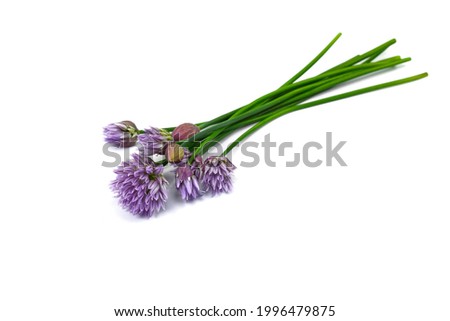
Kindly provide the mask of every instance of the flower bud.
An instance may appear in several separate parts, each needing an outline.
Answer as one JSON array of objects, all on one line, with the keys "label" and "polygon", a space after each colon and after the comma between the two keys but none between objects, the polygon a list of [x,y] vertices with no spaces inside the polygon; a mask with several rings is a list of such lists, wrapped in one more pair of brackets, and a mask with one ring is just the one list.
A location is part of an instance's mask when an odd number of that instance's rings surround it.
[{"label": "flower bud", "polygon": [[200,131],[199,127],[191,123],[184,123],[175,128],[172,133],[172,138],[173,136],[174,141],[178,141],[185,140],[191,137],[196,134]]},{"label": "flower bud", "polygon": [[175,143],[171,142],[167,145],[165,152],[165,155],[168,162],[173,163],[177,163],[183,160],[184,154],[184,149],[179,145]]},{"label": "flower bud", "polygon": [[124,121],[120,121],[122,122],[115,123],[117,127],[119,127],[122,131],[135,132],[138,130],[136,125],[131,121],[126,120]]},{"label": "flower bud", "polygon": [[123,121],[119,122],[110,124],[104,128],[105,141],[110,144],[116,147],[130,147],[135,145],[137,141],[138,130],[136,126],[133,122],[129,121]]}]

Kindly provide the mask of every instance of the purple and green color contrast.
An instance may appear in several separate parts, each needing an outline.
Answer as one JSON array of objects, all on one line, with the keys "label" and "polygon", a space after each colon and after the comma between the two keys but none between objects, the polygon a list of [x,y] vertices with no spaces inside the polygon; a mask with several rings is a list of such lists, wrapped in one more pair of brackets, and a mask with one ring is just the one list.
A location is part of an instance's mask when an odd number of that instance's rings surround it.
[{"label": "purple and green color contrast", "polygon": [[[336,87],[341,87],[385,70],[390,70],[411,60],[397,56],[381,58],[387,49],[395,43],[395,39],[390,40],[366,52],[354,56],[329,69],[309,78],[303,77],[330,49],[341,36],[339,33],[330,43],[303,68],[278,88],[256,99],[248,104],[206,121],[195,123],[184,123],[178,126],[162,128],[148,127],[140,130],[132,121],[123,121],[109,124],[104,129],[105,142],[117,148],[136,148],[136,152],[115,169],[116,178],[111,182],[111,188],[123,208],[135,215],[143,217],[150,217],[165,209],[168,198],[167,190],[169,185],[166,175],[174,175],[174,185],[181,199],[189,203],[207,195],[215,196],[231,192],[233,183],[233,175],[236,168],[230,160],[229,153],[243,141],[247,139],[255,132],[278,118],[300,110],[416,81],[429,76],[424,73],[317,99],[316,96]],[[206,155],[210,149],[244,128],[243,133],[234,139],[223,152],[216,155]]]}]

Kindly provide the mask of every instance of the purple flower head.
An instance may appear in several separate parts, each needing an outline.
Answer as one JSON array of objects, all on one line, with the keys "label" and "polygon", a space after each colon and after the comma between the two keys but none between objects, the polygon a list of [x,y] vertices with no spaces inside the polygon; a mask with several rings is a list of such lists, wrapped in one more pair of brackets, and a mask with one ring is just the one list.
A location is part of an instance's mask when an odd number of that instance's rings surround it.
[{"label": "purple flower head", "polygon": [[194,172],[191,165],[184,163],[177,167],[175,175],[176,181],[176,187],[180,194],[182,199],[188,201],[193,200],[199,197],[203,194],[200,188],[199,177],[195,175],[195,170]]},{"label": "purple flower head", "polygon": [[130,147],[135,145],[137,141],[138,130],[136,126],[133,122],[129,121],[121,121],[123,122],[113,123],[108,125],[104,128],[104,132],[105,140],[107,143],[111,144],[116,147]]},{"label": "purple flower head", "polygon": [[191,170],[192,170],[194,175],[198,177],[200,180],[202,177],[203,160],[201,156],[197,155],[194,160],[191,166]]},{"label": "purple flower head", "polygon": [[167,200],[167,187],[168,183],[163,175],[164,167],[161,165],[156,165],[150,158],[145,158],[138,154],[133,154],[129,161],[125,161],[114,171],[117,175],[116,179],[111,182],[111,187],[119,199],[119,202],[122,206],[133,214],[145,217],[149,217],[165,208],[165,204]]},{"label": "purple flower head", "polygon": [[211,156],[206,159],[203,164],[203,176],[202,181],[207,190],[212,190],[213,195],[222,193],[223,192],[230,192],[232,188],[232,171],[236,168],[229,159],[223,156]]},{"label": "purple flower head", "polygon": [[146,157],[151,156],[157,154],[164,155],[166,147],[168,142],[172,141],[172,138],[169,132],[165,131],[166,130],[151,127],[147,129],[146,128],[143,134],[138,135],[139,146],[139,150],[142,155]]}]

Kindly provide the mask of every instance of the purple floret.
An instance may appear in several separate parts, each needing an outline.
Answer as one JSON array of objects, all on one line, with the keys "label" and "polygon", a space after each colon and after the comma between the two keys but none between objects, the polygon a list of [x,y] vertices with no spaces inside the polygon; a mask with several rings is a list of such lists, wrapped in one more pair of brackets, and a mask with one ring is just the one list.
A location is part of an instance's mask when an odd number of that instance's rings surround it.
[{"label": "purple floret", "polygon": [[160,165],[156,165],[151,159],[143,157],[137,154],[133,154],[131,160],[125,161],[114,171],[117,175],[116,179],[111,183],[111,187],[119,199],[119,203],[132,214],[144,217],[149,217],[165,208],[165,204],[167,200],[167,189],[168,183],[163,175],[164,167]]},{"label": "purple floret", "polygon": [[176,170],[175,176],[176,180],[176,187],[180,194],[182,199],[188,201],[193,200],[199,197],[203,194],[200,187],[199,180],[199,176],[195,175],[196,171],[191,167],[194,165],[190,165],[183,162]]},{"label": "purple floret", "polygon": [[130,147],[135,145],[137,141],[137,133],[138,131],[136,126],[133,122],[129,121],[121,121],[123,122],[112,123],[108,125],[104,128],[104,132],[105,140],[107,143],[111,144],[116,147]]},{"label": "purple floret", "polygon": [[147,129],[146,128],[143,134],[138,135],[138,140],[139,142],[138,147],[141,154],[145,156],[152,156],[156,154],[160,155],[164,155],[167,145],[172,139],[170,133],[162,129],[151,127]]},{"label": "purple floret", "polygon": [[212,156],[207,158],[204,162],[203,167],[203,177],[202,182],[206,190],[210,190],[213,194],[213,195],[218,194],[225,192],[227,193],[231,191],[232,187],[232,173],[236,167],[234,166],[228,158],[221,156]]}]

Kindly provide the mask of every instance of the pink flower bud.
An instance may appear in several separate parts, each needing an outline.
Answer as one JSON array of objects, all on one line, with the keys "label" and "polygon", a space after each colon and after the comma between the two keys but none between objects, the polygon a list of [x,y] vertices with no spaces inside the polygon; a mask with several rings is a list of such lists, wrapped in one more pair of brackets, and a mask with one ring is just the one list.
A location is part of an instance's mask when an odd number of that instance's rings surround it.
[{"label": "pink flower bud", "polygon": [[184,123],[175,128],[172,133],[172,138],[173,136],[174,141],[178,141],[185,140],[200,132],[200,128],[195,125],[191,123]]},{"label": "pink flower bud", "polygon": [[177,163],[183,160],[184,154],[184,149],[179,145],[175,143],[171,142],[167,145],[165,152],[165,155],[168,162],[173,163]]}]

